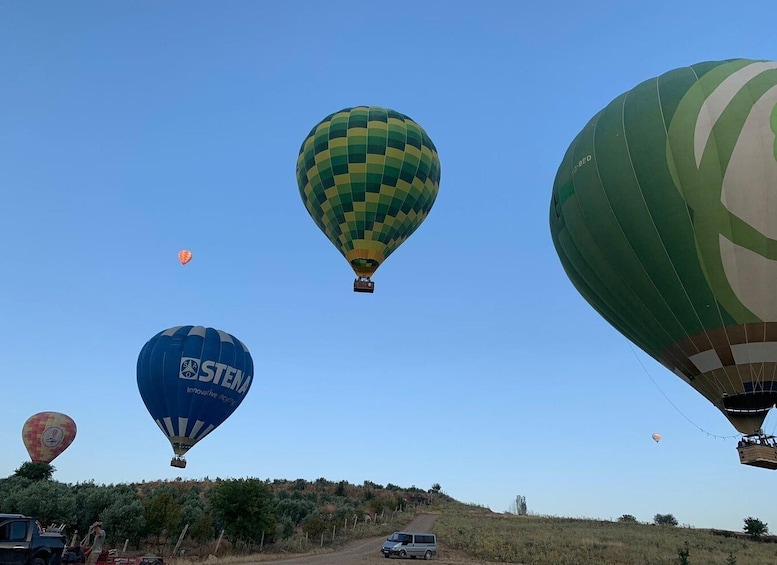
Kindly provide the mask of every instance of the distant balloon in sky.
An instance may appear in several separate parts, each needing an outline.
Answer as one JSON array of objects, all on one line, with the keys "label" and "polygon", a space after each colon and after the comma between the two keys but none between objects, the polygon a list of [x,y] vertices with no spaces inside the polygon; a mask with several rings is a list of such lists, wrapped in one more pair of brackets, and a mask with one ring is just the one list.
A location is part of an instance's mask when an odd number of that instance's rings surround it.
[{"label": "distant balloon in sky", "polygon": [[777,400],[777,106],[777,62],[733,59],[704,62],[673,70],[640,83],[599,111],[573,140],[561,162],[553,186],[549,215],[551,236],[565,272],[582,296],[615,328],[711,402],[741,434],[762,435],[761,425]]},{"label": "distant balloon in sky", "polygon": [[137,383],[140,394],[151,416],[170,442],[175,455],[170,464],[176,467],[186,467],[184,455],[230,416],[245,398],[253,381],[254,371],[252,358],[246,346],[234,336],[216,329],[190,325],[170,328],[155,335],[142,348],[137,361]]},{"label": "distant balloon in sky", "polygon": [[360,106],[341,110],[326,117],[314,127],[303,142],[298,155],[296,174],[300,194],[308,212],[316,224],[349,263],[357,276],[354,286],[356,292],[373,292],[374,284],[370,279],[383,262],[420,226],[430,211],[437,197],[441,171],[437,150],[424,129],[410,118],[393,110],[375,106]]},{"label": "distant balloon in sky", "polygon": [[181,264],[184,265],[191,261],[192,257],[192,253],[187,250],[183,250],[178,253],[178,258]]},{"label": "distant balloon in sky", "polygon": [[651,437],[657,444],[661,439],[662,437],[660,433],[653,433]]},{"label": "distant balloon in sky", "polygon": [[30,417],[23,426],[22,433],[23,440],[32,462],[49,464],[66,449],[71,445],[76,436],[77,430],[75,422],[67,415],[57,412],[40,412]]}]

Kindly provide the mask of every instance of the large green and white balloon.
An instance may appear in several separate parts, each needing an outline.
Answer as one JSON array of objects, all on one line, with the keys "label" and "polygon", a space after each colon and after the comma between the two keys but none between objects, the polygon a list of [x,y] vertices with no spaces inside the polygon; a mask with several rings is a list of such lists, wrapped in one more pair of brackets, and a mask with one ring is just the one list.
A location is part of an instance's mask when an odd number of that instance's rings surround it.
[{"label": "large green and white balloon", "polygon": [[701,63],[673,70],[642,83],[618,97],[591,119],[570,145],[556,175],[550,209],[550,227],[554,243],[566,273],[583,297],[614,327],[711,401],[741,433],[757,433],[777,398],[777,62],[737,59]]}]

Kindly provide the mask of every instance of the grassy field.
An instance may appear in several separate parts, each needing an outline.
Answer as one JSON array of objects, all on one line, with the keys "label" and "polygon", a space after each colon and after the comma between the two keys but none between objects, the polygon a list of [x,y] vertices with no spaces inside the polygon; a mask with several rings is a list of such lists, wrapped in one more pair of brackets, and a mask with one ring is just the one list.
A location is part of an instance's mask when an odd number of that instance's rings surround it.
[{"label": "grassy field", "polygon": [[[501,563],[513,563],[529,565],[670,565],[686,563],[696,565],[764,565],[777,564],[777,543],[759,542],[714,534],[711,530],[578,519],[507,515],[478,512],[464,513],[451,509],[443,512],[433,527],[442,553],[447,548],[465,552],[473,558]],[[686,561],[681,560],[680,551],[687,551]]]}]

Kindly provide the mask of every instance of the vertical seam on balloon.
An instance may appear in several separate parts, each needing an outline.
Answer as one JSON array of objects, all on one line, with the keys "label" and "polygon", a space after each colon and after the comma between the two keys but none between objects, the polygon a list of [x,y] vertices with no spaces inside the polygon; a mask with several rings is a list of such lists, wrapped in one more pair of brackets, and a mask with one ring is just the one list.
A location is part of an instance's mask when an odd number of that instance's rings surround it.
[{"label": "vertical seam on balloon", "polygon": [[[161,406],[156,405],[157,409],[161,408],[160,422],[164,423],[164,417],[169,415],[170,412],[167,400],[166,388],[163,385],[161,389],[163,393],[162,396]],[[151,339],[155,340],[149,355],[149,369],[147,373],[150,377],[151,361],[155,348],[160,346],[163,337],[161,333]],[[162,373],[161,378],[164,383],[164,369],[167,355],[167,351],[163,348],[161,363]],[[169,429],[163,429],[169,443],[171,439]]]},{"label": "vertical seam on balloon", "polygon": [[[714,343],[708,331],[702,321],[689,295],[682,279],[679,275],[672,259],[667,251],[660,233],[660,232],[655,228],[673,271],[698,322],[710,344]],[[714,371],[707,371],[708,376],[704,379],[712,385],[712,390],[719,398],[715,404],[720,407],[722,406],[722,395],[725,389],[720,379]],[[674,154],[671,151],[671,141],[669,138],[665,116],[662,109],[661,114],[662,124],[667,141],[670,146],[670,150],[669,154],[672,159]],[[695,242],[695,232],[693,232],[693,223],[687,205],[685,207],[686,217],[693,233]],[[718,315],[722,328],[724,323],[720,309],[716,299],[715,303]],[[727,371],[724,368],[723,373],[727,378],[732,389],[736,388]],[[688,67],[695,79],[694,85],[698,82],[699,78],[694,68]],[[656,79],[656,91],[659,101],[660,108],[661,93],[658,83],[658,79]],[[730,348],[730,340],[728,334],[724,332]],[[656,226],[651,213],[649,214],[651,221]],[[693,383],[692,386],[694,389],[699,390]],[[689,337],[686,331],[686,336]]]},{"label": "vertical seam on balloon", "polygon": [[[204,334],[200,348],[199,354],[200,362],[200,368],[202,367],[203,359],[205,356],[206,345],[208,340],[208,328],[203,326],[204,330]],[[194,403],[198,408],[196,415],[194,413],[194,420],[193,427],[197,422],[201,421],[205,422],[202,416],[203,405],[200,403]],[[191,448],[201,439],[198,437],[196,438],[191,438],[192,442]],[[197,436],[200,436],[201,432],[199,430]],[[220,352],[217,358],[218,360],[220,357]],[[220,343],[220,336],[217,335]]]},{"label": "vertical seam on balloon", "polygon": [[[756,383],[760,384],[762,389],[766,376],[766,362],[760,363],[760,380],[757,374],[753,376],[753,371],[752,364],[750,365],[751,377]],[[757,101],[753,95],[752,91],[747,86],[751,82],[767,71],[763,71],[749,80],[745,87],[752,100],[751,108],[756,106]],[[774,154],[774,147],[768,148],[764,146],[764,140],[763,136],[759,136],[759,141],[762,147],[762,154],[767,155]],[[768,218],[768,211],[771,207],[769,206],[770,194],[771,191],[766,190],[766,201],[765,206],[767,210],[766,214]],[[767,179],[766,167],[762,168],[763,180],[763,185],[767,186],[768,177]],[[764,91],[759,99],[764,97],[774,87],[770,87]],[[774,378],[774,374],[777,369],[777,365],[775,363],[772,374],[772,379]],[[766,323],[764,320],[764,342],[766,331]],[[746,331],[746,340],[749,339]],[[749,358],[749,350],[748,355]]]},{"label": "vertical seam on balloon", "polygon": [[[385,176],[388,157],[390,130],[390,117],[388,108],[382,108],[381,112],[385,113],[386,125],[386,130],[385,145],[383,157],[383,168],[381,172],[379,191],[379,195],[383,192],[382,190],[384,185],[383,180]],[[389,251],[389,255],[391,254],[390,249],[393,238],[388,237],[388,242],[384,244],[386,251]],[[391,234],[392,229],[388,228],[387,236]],[[369,107],[368,108],[368,128],[369,126]],[[385,227],[386,220],[385,218],[382,227]],[[382,265],[382,261],[380,265]]]},{"label": "vertical seam on balloon", "polygon": [[[621,131],[632,176],[648,217],[668,258],[668,254],[644,196],[642,186],[636,174],[630,151],[630,147],[625,122],[625,107],[631,91],[627,91],[624,95],[620,110],[621,114],[620,119]],[[614,220],[621,232],[624,241],[628,246],[642,273],[677,324],[688,337],[685,329],[668,302],[658,288],[654,280],[640,259],[618,217],[613,213]],[[645,303],[639,299],[656,324],[671,341],[673,338],[671,333]],[[596,170],[601,182],[604,196],[609,204],[610,200],[604,182],[600,174],[597,159],[596,164]],[[670,353],[671,357],[676,360],[676,367],[681,365],[682,358]],[[638,293],[627,283],[630,290],[638,297]],[[656,89],[658,82],[658,78],[656,78]],[[666,349],[662,354],[666,355]],[[664,113],[661,111],[662,119]],[[670,265],[674,268],[670,260]]]},{"label": "vertical seam on balloon", "polygon": [[[170,439],[178,434],[178,425],[177,420],[172,417],[177,411],[172,409],[174,408],[173,403],[175,402],[177,408],[177,394],[175,400],[172,398],[168,399],[167,396],[168,389],[164,372],[167,362],[167,358],[169,353],[169,348],[165,347],[162,367],[163,369],[162,375],[163,389],[165,392],[165,404],[167,417],[169,417],[172,424],[172,431],[173,435]],[[177,355],[178,359],[177,364],[177,370],[180,376],[180,368],[181,364],[180,357],[180,351]],[[185,339],[185,335],[181,341],[181,353],[183,349],[183,342]],[[175,454],[175,448],[172,444],[173,449]],[[175,333],[170,339],[174,338]]]},{"label": "vertical seam on balloon", "polygon": [[[619,315],[612,308],[606,307],[607,317],[613,319],[617,322],[616,329],[622,333],[627,333],[642,335],[646,332],[650,333],[641,323],[636,326],[625,318]],[[592,276],[596,277],[595,283],[599,283],[598,287],[608,287],[592,264],[580,250],[580,248],[572,237],[569,242],[575,249],[577,258],[585,265]],[[611,264],[606,255],[594,236],[582,207],[578,199],[575,199],[575,205],[581,219],[581,223],[591,237],[597,244],[602,256],[607,263]],[[603,302],[601,293],[597,289],[583,274],[578,271],[581,281],[587,291],[596,296]],[[574,146],[571,150],[572,162],[576,152],[578,140],[573,142]],[[564,251],[565,256],[570,260],[570,265],[575,266],[569,253]],[[595,157],[596,152],[592,138],[592,151]],[[574,175],[570,180],[574,187]],[[595,132],[595,127],[596,123],[594,123],[592,128]],[[598,116],[593,119],[598,123]],[[626,329],[621,331],[621,327]],[[595,307],[597,311],[600,309]],[[617,301],[622,304],[620,300]],[[571,202],[567,206],[571,205]]]},{"label": "vertical seam on balloon", "polygon": [[[610,318],[618,322],[616,329],[621,332],[639,337],[646,336],[656,339],[652,330],[638,319],[631,319],[621,316],[610,307],[606,308]],[[610,266],[612,271],[623,284],[624,288],[628,289],[630,298],[645,305],[640,298],[617,270],[613,268],[612,263],[591,229],[585,213],[578,200],[576,205],[585,228],[598,247],[602,259]],[[582,253],[578,253],[580,260],[584,262],[601,287],[610,286],[598,275],[597,271]],[[592,139],[591,150],[595,160],[596,156],[595,134],[598,116],[592,128]],[[601,295],[585,278],[583,282],[591,292],[601,297]],[[604,184],[597,168],[597,175],[601,189],[604,190]],[[611,295],[622,305],[626,305],[615,293]],[[661,330],[665,331],[661,324],[656,324]],[[574,246],[579,250],[575,242],[571,241]],[[572,150],[573,156],[577,147]],[[572,181],[574,186],[574,177]]]},{"label": "vertical seam on balloon", "polygon": [[[713,292],[714,302],[723,335],[725,336],[728,347],[731,349],[732,345],[730,336],[726,328],[726,324],[722,314],[720,304]],[[704,159],[704,155],[707,151],[710,141],[717,147],[714,130],[716,126],[713,124],[705,146],[702,150],[702,162]],[[734,368],[740,381],[740,387],[744,392],[744,382],[739,364],[735,361]],[[731,388],[735,390],[737,389],[726,367],[720,369],[727,379]],[[710,371],[710,381],[714,377],[717,382],[721,380],[714,371]],[[749,341],[745,327],[743,327],[746,343]],[[720,401],[721,405],[724,391],[717,391],[721,397]],[[699,78],[694,69],[692,69],[698,83]],[[700,111],[704,109],[709,112],[709,108],[703,105]],[[737,259],[736,254],[733,259],[736,263]],[[710,338],[705,327],[705,334]],[[696,165],[698,170],[700,165]],[[696,238],[694,231],[694,239]]]},{"label": "vertical seam on balloon", "polygon": [[[578,204],[581,217],[593,239],[597,244],[601,255],[606,262],[612,267],[612,271],[618,276],[623,285],[629,292],[634,300],[642,305],[651,317],[655,323],[655,327],[659,328],[670,341],[671,335],[652,313],[643,300],[633,288],[613,265],[609,255],[605,251],[598,239],[590,228],[590,224],[582,207]],[[591,148],[594,159],[596,173],[602,192],[604,199],[609,202],[603,179],[598,166],[598,160],[596,156],[596,129],[599,119],[597,116],[595,123],[592,128],[592,139]],[[636,319],[632,322],[627,322],[628,318],[623,318],[622,325],[631,329],[634,334],[652,336],[656,335],[650,327],[642,323]],[[613,214],[614,222],[619,228],[625,240],[628,241],[617,217]],[[634,254],[640,267],[644,272],[644,268],[638,260],[638,257]],[[626,97],[624,96],[622,107],[625,106],[625,101]],[[673,353],[669,353],[670,357],[675,357]],[[623,303],[619,298],[618,303]],[[572,180],[574,185],[574,176]],[[648,280],[652,281],[648,276]]]},{"label": "vertical seam on balloon", "polygon": [[[401,242],[392,248],[387,248],[388,254],[384,258],[385,261],[402,243],[404,243],[415,230],[411,228],[413,222],[409,214],[404,213],[405,217],[404,225],[404,229],[400,226],[401,231],[399,235]],[[414,123],[408,117],[403,115],[402,120],[404,126],[405,138],[404,142],[405,146],[402,162],[397,180],[397,184],[401,181],[402,171],[409,153],[407,149],[409,134],[409,123]],[[408,183],[408,190],[402,204],[408,203],[413,186],[412,181]],[[413,176],[414,180],[418,170],[417,165]],[[416,228],[420,225],[419,223]]]}]

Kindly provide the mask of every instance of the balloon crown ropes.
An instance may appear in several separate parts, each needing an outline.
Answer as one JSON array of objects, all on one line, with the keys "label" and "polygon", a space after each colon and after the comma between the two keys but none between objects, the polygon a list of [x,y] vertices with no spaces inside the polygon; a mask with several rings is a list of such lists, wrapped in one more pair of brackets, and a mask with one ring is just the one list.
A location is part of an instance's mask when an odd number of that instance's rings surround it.
[{"label": "balloon crown ropes", "polygon": [[777,248],[777,62],[735,59],[705,62],[673,70],[642,83],[618,97],[592,118],[569,146],[555,177],[550,208],[550,231],[562,265],[577,290],[615,328],[712,402],[741,434],[755,437],[765,451],[752,457],[740,451],[741,462],[777,470],[777,456],[772,447],[774,438],[764,436],[760,426],[777,399]]},{"label": "balloon crown ropes", "polygon": [[191,325],[175,327],[159,332],[144,345],[139,355],[137,365],[137,383],[140,394],[151,416],[168,439],[175,455],[170,466],[186,467],[185,453],[225,421],[243,401],[253,382],[253,361],[247,347],[234,336],[217,329]]},{"label": "balloon crown ropes", "polygon": [[437,150],[424,129],[410,118],[393,110],[374,106],[358,106],[330,114],[314,127],[303,142],[298,155],[296,174],[300,195],[308,212],[316,224],[349,263],[357,276],[353,286],[356,292],[373,292],[374,284],[371,277],[379,267],[422,223],[433,206],[438,193],[441,172]]}]

